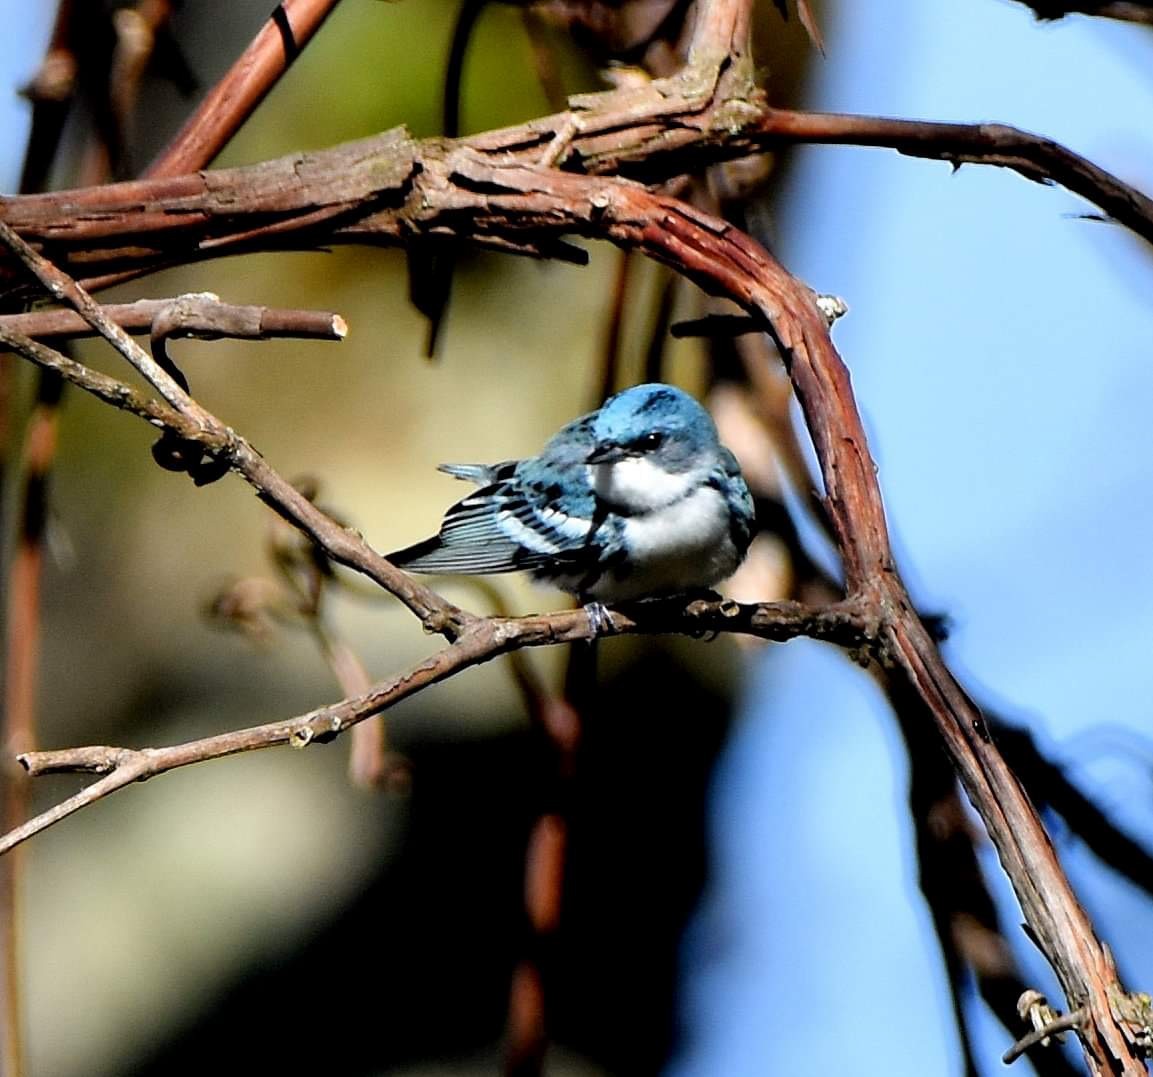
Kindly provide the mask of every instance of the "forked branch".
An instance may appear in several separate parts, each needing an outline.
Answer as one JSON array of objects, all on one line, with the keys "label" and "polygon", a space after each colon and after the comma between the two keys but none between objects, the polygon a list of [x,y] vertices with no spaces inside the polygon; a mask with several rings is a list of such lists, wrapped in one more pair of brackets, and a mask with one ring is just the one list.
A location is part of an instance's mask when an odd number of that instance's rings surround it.
[{"label": "forked branch", "polygon": [[[599,628],[582,609],[516,618],[474,618],[455,641],[412,668],[377,684],[368,692],[296,717],[164,748],[132,749],[104,746],[24,753],[18,760],[30,776],[71,772],[98,773],[104,777],[0,838],[0,855],[92,803],[128,785],[181,767],[234,754],[287,744],[298,748],[326,742],[360,722],[387,709],[411,695],[475,665],[524,647],[551,645],[595,638]],[[780,642],[800,636],[822,639],[849,647],[863,646],[867,639],[859,610],[850,602],[812,609],[793,602],[743,605],[699,600],[691,602],[651,602],[608,613],[614,633],[680,632],[694,634],[737,632]]]},{"label": "forked branch", "polygon": [[[515,127],[458,140],[414,140],[401,128],[319,152],[301,153],[249,167],[144,180],[73,191],[0,199],[0,217],[56,263],[94,287],[177,263],[260,250],[307,249],[341,243],[406,245],[419,235],[449,239],[466,234],[470,242],[537,257],[575,257],[559,240],[508,228],[487,203],[488,184],[516,167],[533,171],[544,186],[565,172],[633,178],[655,185],[721,161],[798,142],[890,147],[908,155],[1008,168],[1033,181],[1060,184],[1084,198],[1113,220],[1153,243],[1153,199],[1052,140],[997,124],[946,124],[873,117],[793,112],[769,107],[752,84],[747,64],[706,64],[643,87],[572,98],[570,111]],[[19,288],[9,269],[8,291]]]}]

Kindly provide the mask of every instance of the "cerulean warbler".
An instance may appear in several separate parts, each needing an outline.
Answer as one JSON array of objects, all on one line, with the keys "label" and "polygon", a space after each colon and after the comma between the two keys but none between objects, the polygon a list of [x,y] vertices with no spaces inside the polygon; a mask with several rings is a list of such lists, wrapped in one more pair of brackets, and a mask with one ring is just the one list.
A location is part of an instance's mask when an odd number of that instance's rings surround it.
[{"label": "cerulean warbler", "polygon": [[712,418],[689,394],[667,384],[644,384],[614,395],[598,410],[566,424],[536,457],[490,465],[442,465],[440,470],[481,487],[449,509],[436,536],[388,556],[394,564],[421,573],[487,574],[523,570],[585,600],[617,601],[707,588],[732,574],[745,556],[752,536],[754,505],[733,454],[720,443]]}]

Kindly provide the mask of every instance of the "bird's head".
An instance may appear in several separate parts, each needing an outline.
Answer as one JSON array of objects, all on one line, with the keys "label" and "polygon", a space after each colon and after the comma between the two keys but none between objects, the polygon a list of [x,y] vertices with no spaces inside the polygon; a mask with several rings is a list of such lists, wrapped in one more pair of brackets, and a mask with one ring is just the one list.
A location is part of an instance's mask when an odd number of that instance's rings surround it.
[{"label": "bird's head", "polygon": [[605,500],[625,510],[648,511],[678,499],[714,465],[719,448],[716,428],[706,410],[692,397],[681,390],[665,384],[644,384],[624,391],[609,399],[597,414],[593,426],[594,447],[586,458],[597,493]]}]

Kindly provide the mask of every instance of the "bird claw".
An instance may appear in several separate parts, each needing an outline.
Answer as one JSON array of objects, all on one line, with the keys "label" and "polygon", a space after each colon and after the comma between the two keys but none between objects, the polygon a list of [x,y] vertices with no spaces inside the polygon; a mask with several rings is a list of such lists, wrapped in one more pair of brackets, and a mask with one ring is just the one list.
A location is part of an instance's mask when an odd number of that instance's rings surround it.
[{"label": "bird claw", "polygon": [[614,634],[615,630],[609,611],[602,603],[593,600],[583,606],[588,622],[591,634],[593,639],[600,637]]}]

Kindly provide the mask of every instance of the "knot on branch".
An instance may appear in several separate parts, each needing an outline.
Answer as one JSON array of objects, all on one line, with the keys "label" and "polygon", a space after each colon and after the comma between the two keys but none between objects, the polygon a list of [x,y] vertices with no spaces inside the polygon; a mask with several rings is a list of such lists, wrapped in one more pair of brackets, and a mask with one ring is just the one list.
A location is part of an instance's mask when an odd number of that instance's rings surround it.
[{"label": "knot on branch", "polygon": [[165,430],[151,450],[154,461],[165,470],[187,473],[198,487],[217,481],[226,475],[231,465],[227,457],[208,449],[199,442],[185,438],[170,430]]}]

